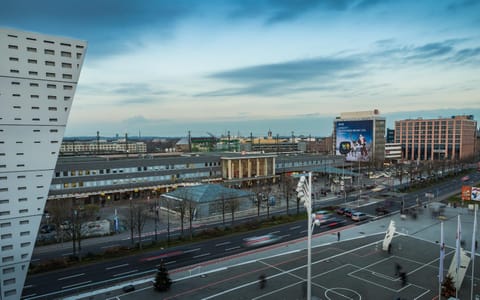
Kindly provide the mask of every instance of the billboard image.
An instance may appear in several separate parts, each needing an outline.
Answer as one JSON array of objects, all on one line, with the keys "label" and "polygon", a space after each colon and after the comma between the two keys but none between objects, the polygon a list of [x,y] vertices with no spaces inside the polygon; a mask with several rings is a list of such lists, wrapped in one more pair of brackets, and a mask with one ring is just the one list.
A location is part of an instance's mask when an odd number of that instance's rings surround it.
[{"label": "billboard image", "polygon": [[360,120],[358,121],[340,121],[336,122],[336,154],[345,156],[347,161],[369,161],[371,157],[371,152],[373,148],[373,120]]},{"label": "billboard image", "polygon": [[471,190],[471,200],[478,201],[480,201],[480,187],[472,187]]},{"label": "billboard image", "polygon": [[471,186],[462,186],[461,191],[461,199],[464,201],[473,200],[471,199],[471,195],[472,187]]}]

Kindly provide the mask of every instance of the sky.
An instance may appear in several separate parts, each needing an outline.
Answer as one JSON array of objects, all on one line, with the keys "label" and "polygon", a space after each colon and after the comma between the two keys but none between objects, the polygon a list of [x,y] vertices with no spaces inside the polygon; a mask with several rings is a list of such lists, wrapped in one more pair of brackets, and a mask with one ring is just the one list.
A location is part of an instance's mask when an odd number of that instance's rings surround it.
[{"label": "sky", "polygon": [[220,135],[224,134],[265,136],[268,130],[280,135],[326,136],[332,134],[333,120],[343,112],[379,110],[391,129],[395,120],[410,118],[432,118],[473,114],[478,122],[480,111],[480,0],[239,0],[171,0],[95,0],[70,1],[60,0],[2,0],[0,26],[86,40],[88,48],[65,134],[69,136],[94,136],[98,130],[102,136],[124,135],[135,136],[186,136],[190,130],[192,136]]}]

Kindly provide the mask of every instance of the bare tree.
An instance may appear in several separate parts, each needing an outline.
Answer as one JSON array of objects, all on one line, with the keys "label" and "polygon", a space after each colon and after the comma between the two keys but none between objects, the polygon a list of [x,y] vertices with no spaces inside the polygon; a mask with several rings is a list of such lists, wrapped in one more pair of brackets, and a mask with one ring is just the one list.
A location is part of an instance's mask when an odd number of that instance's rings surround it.
[{"label": "bare tree", "polygon": [[147,219],[147,210],[144,204],[139,203],[133,206],[133,214],[134,226],[137,232],[139,249],[142,249],[142,235],[143,229]]},{"label": "bare tree", "polygon": [[282,174],[282,184],[284,196],[286,200],[286,210],[287,216],[289,213],[289,205],[291,193],[295,186],[295,185],[294,181],[292,177],[285,174]]},{"label": "bare tree", "polygon": [[99,209],[98,205],[90,204],[82,207],[73,206],[72,211],[70,222],[70,232],[72,237],[73,249],[73,255],[76,256],[77,254],[77,248],[78,250],[78,257],[81,261],[81,243],[83,236],[83,232],[86,229],[81,227],[87,222],[95,220],[98,213]]},{"label": "bare tree", "polygon": [[231,214],[231,222],[232,226],[234,224],[235,216],[235,211],[237,211],[239,209],[240,205],[239,199],[237,198],[230,198],[227,205],[229,210]]},{"label": "bare tree", "polygon": [[189,229],[190,239],[194,238],[193,237],[193,228],[192,223],[194,216],[196,208],[196,206],[193,200],[192,199],[188,199],[188,209],[189,225]]}]

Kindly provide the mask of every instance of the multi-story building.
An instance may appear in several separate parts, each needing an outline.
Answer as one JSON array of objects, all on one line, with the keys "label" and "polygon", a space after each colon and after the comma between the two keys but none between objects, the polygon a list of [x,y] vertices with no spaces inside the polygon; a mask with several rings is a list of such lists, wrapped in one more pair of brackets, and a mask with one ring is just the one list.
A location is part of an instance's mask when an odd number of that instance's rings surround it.
[{"label": "multi-story building", "polygon": [[76,154],[74,155],[83,154],[110,153],[147,153],[147,147],[145,142],[139,142],[127,141],[126,143],[124,139],[123,140],[111,141],[102,140],[96,141],[77,141],[75,140],[63,141],[60,148],[60,154]]},{"label": "multi-story building", "polygon": [[223,182],[227,185],[236,186],[250,186],[254,184],[264,184],[274,182],[283,173],[310,171],[325,173],[328,168],[344,166],[343,158],[339,156],[299,154],[291,155],[215,153],[196,154],[186,155],[169,155],[130,157],[60,157],[55,168],[54,177],[50,186],[49,200],[64,200],[73,199],[89,203],[94,202],[99,203],[108,199],[116,200],[151,191],[165,192],[178,185],[207,182]]},{"label": "multi-story building", "polygon": [[334,120],[333,144],[334,150],[337,155],[343,155],[347,161],[370,162],[379,166],[383,164],[385,151],[385,118],[380,116],[379,111],[375,109],[372,111],[349,112],[343,113]]},{"label": "multi-story building", "polygon": [[463,116],[453,116],[450,118],[426,119],[419,118],[415,119],[400,120],[395,122],[395,143],[400,143],[402,146],[402,158],[406,160],[459,160],[473,157],[475,153],[475,149],[477,124],[472,115],[465,115]]},{"label": "multi-story building", "polygon": [[22,290],[50,186],[53,173],[83,62],[87,42],[9,29],[0,29],[0,229],[0,299],[20,299]]}]

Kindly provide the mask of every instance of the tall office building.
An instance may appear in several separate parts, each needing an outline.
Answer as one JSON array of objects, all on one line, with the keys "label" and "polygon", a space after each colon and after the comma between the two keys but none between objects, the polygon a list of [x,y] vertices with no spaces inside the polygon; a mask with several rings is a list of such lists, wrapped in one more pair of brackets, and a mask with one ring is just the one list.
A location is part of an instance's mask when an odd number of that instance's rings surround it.
[{"label": "tall office building", "polygon": [[471,114],[464,116],[453,116],[450,118],[426,119],[419,118],[415,119],[400,120],[395,122],[395,143],[400,143],[402,146],[402,153],[403,159],[410,160],[441,160],[445,159],[450,160],[464,159],[472,157],[475,153],[476,145],[476,133],[477,123]]},{"label": "tall office building", "polygon": [[385,152],[385,118],[380,115],[379,111],[377,109],[370,111],[344,112],[334,120],[334,127],[333,140],[334,150],[337,155],[343,155],[347,161],[369,162],[379,166],[383,165]]},{"label": "tall office building", "polygon": [[44,210],[51,180],[83,62],[86,49],[86,42],[40,34],[0,28],[0,250],[0,299],[20,299],[40,223]]}]

